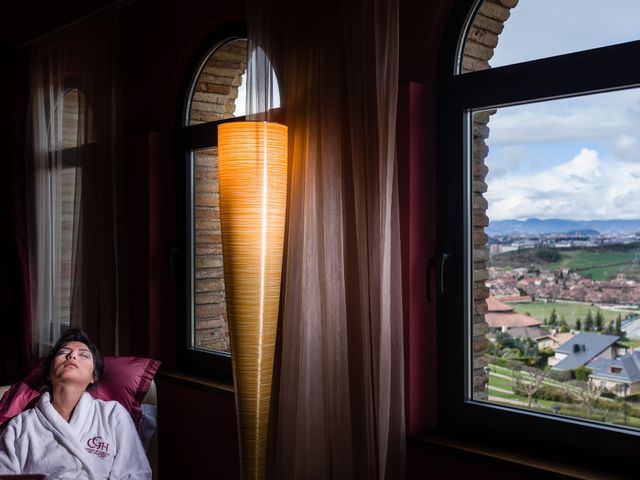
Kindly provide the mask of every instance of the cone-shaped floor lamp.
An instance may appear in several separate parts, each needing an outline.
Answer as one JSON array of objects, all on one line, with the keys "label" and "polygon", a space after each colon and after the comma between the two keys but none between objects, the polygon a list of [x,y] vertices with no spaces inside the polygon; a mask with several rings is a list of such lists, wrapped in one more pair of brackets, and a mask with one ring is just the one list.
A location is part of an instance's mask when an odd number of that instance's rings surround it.
[{"label": "cone-shaped floor lamp", "polygon": [[234,122],[220,125],[218,131],[218,170],[225,285],[239,431],[242,478],[247,480],[264,479],[272,374],[278,318],[286,209],[287,183],[287,127],[276,123],[266,122]]}]

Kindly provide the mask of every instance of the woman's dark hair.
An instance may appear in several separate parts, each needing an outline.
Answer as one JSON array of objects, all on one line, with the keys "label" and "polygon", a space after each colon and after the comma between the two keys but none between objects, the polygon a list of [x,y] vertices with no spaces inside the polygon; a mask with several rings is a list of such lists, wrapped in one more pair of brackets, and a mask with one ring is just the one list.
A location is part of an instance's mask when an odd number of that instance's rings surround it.
[{"label": "woman's dark hair", "polygon": [[46,386],[51,387],[50,374],[51,364],[58,353],[68,342],[80,342],[86,345],[92,355],[93,361],[93,383],[88,386],[87,391],[95,388],[102,376],[104,368],[104,360],[102,355],[84,331],[76,328],[72,328],[63,332],[45,359],[43,367],[42,380]]}]

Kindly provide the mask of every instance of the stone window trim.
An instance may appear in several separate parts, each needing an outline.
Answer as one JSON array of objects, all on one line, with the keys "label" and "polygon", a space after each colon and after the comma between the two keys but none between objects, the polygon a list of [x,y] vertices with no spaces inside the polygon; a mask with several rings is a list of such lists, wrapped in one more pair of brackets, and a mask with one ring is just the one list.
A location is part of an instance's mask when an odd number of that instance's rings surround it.
[{"label": "stone window trim", "polygon": [[[449,254],[442,288],[445,292],[439,299],[438,395],[439,399],[438,424],[449,431],[511,449],[562,452],[563,459],[570,462],[593,462],[594,469],[606,468],[608,472],[623,471],[623,467],[640,445],[640,436],[630,430],[565,419],[560,416],[543,415],[477,401],[486,390],[487,379],[483,357],[486,346],[484,331],[487,290],[483,282],[487,272],[484,250],[487,240],[484,228],[488,223],[485,198],[487,168],[484,161],[491,114],[498,107],[638,86],[640,74],[629,67],[629,60],[640,54],[640,41],[605,47],[489,69],[489,61],[511,9],[517,6],[516,0],[460,0],[454,4],[443,37],[438,83],[438,240],[440,255]],[[471,111],[483,111],[473,118]],[[475,149],[477,161],[470,160]]]}]

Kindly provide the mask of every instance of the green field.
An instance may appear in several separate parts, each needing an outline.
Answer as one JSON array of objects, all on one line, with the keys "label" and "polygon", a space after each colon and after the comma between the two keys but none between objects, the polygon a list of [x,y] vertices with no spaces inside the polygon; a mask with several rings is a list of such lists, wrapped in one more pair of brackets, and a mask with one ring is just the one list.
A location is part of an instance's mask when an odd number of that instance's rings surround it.
[{"label": "green field", "polygon": [[525,267],[556,271],[566,267],[577,272],[581,275],[596,280],[610,280],[620,273],[625,274],[628,279],[640,280],[640,244],[613,245],[603,247],[579,248],[570,250],[550,248],[539,248],[527,249],[495,255],[491,259],[490,264],[505,268]]},{"label": "green field", "polygon": [[583,276],[589,277],[595,280],[608,280],[615,277],[620,272],[624,273],[628,276],[636,278],[640,273],[640,266],[632,263],[639,254],[636,250],[618,251],[603,250],[600,248],[595,249],[584,249],[561,251],[562,260],[544,265],[544,269],[554,270],[558,270],[562,268],[569,268],[577,271]]},{"label": "green field", "polygon": [[[514,305],[516,311],[522,313],[527,313],[532,317],[537,319],[543,321],[545,317],[549,318],[553,309],[555,309],[559,321],[564,317],[570,327],[574,327],[576,319],[580,318],[584,328],[584,322],[588,312],[590,309],[594,320],[597,311],[600,310],[604,318],[606,327],[610,321],[615,321],[619,312],[603,309],[583,303],[563,302],[557,302],[547,303],[536,301],[531,303]],[[632,313],[630,312],[620,312],[622,318],[624,320],[626,313]]]},{"label": "green field", "polygon": [[[625,423],[623,414],[619,411],[613,411],[613,407],[620,407],[620,400],[608,400],[600,396],[600,401],[607,405],[611,405],[611,409],[594,408],[592,415],[588,415],[582,406],[577,402],[568,403],[545,400],[534,400],[530,409],[541,412],[552,413],[551,405],[561,406],[560,415],[565,416],[582,418],[621,425]],[[512,370],[489,363],[490,372],[489,377],[488,392],[492,399],[492,402],[508,406],[528,409],[527,405],[528,401],[527,397],[513,393],[512,388]],[[626,425],[640,429],[640,417],[636,416],[638,411],[630,407],[628,411],[629,413],[626,419]],[[549,379],[545,379],[544,384],[563,389],[563,383]]]}]

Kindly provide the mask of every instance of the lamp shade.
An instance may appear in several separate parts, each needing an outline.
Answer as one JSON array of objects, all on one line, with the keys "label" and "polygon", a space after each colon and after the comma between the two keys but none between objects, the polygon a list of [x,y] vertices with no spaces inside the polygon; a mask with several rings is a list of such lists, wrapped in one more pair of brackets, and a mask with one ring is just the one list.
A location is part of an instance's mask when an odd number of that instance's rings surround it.
[{"label": "lamp shade", "polygon": [[286,211],[287,183],[287,127],[276,123],[266,122],[234,122],[222,124],[218,127],[218,174],[226,299],[239,430],[242,477],[246,479],[260,479],[264,477],[273,363],[275,350],[280,293]]}]

